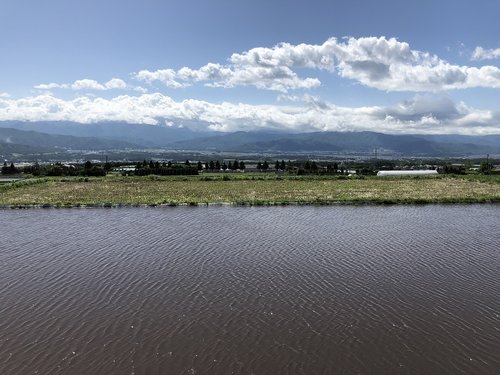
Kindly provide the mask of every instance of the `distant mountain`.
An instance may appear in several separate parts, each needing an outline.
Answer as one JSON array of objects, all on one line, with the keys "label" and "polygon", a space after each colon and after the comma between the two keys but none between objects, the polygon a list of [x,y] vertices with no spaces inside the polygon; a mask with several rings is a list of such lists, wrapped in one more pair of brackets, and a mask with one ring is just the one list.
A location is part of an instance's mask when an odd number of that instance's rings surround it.
[{"label": "distant mountain", "polygon": [[463,136],[435,136],[405,135],[392,135],[373,132],[320,132],[293,134],[265,133],[255,132],[238,132],[229,134],[213,136],[185,141],[176,142],[171,146],[176,149],[207,150],[211,149],[225,151],[258,152],[355,152],[365,153],[377,150],[403,155],[445,156],[472,155],[486,153],[500,153],[500,142],[495,142],[500,136],[469,137]]},{"label": "distant mountain", "polygon": [[43,150],[38,152],[57,149],[62,149],[67,150],[71,149],[76,150],[106,150],[115,149],[138,148],[139,146],[132,143],[116,140],[103,139],[92,137],[77,137],[73,136],[49,134],[33,131],[29,131],[7,128],[0,128],[0,142],[3,150],[12,149],[13,145],[17,145],[17,152],[21,153],[21,146],[26,146],[30,147],[34,150]]},{"label": "distant mountain", "polygon": [[499,148],[500,142],[500,134],[495,135],[472,136],[460,135],[418,135],[419,137],[435,142],[455,144],[471,144],[491,146]]},{"label": "distant mountain", "polygon": [[0,121],[0,128],[12,128],[20,130],[41,132],[49,134],[68,135],[79,137],[92,137],[104,139],[109,139],[132,143],[144,147],[164,147],[173,142],[195,138],[206,133],[198,133],[182,127],[132,124],[119,122],[115,122],[91,124],[83,124],[63,121],[59,122],[31,122],[9,121]]},{"label": "distant mountain", "polygon": [[254,145],[264,141],[278,141],[286,137],[290,137],[289,133],[252,132],[247,132],[239,131],[240,132],[228,133],[212,133],[207,136],[171,143],[169,146],[175,149],[206,150],[238,151],[245,147],[246,151]]},{"label": "distant mountain", "polygon": [[[211,131],[195,131],[178,126],[142,125],[114,122],[110,123],[84,124],[69,122],[27,122],[5,121],[0,123],[0,142],[6,143],[10,142],[22,145],[51,148],[55,147],[86,150],[98,149],[102,150],[134,148],[166,148],[174,150],[184,150],[199,151],[212,150],[232,152],[251,152],[255,153],[276,152],[296,153],[305,152],[312,154],[316,152],[372,153],[376,150],[380,153],[407,156],[466,156],[486,154],[500,155],[500,135],[474,136],[450,135],[395,135],[372,132],[321,132],[299,133],[260,131],[247,132],[219,133]],[[13,133],[14,129],[7,130],[9,127],[25,133]]]},{"label": "distant mountain", "polygon": [[31,146],[19,144],[11,143],[5,143],[0,140],[0,159],[11,159],[12,155],[19,154],[27,155],[28,154],[38,154],[42,153],[55,152],[56,150],[52,148],[36,146]]}]

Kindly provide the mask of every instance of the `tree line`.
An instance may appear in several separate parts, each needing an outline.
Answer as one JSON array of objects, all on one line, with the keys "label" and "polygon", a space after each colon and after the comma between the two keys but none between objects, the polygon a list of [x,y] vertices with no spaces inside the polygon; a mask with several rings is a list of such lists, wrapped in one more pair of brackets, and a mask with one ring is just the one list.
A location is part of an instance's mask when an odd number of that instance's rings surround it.
[{"label": "tree line", "polygon": [[109,163],[102,165],[93,164],[92,162],[86,161],[85,163],[72,165],[64,164],[59,162],[48,165],[41,165],[37,163],[23,168],[23,172],[31,174],[34,176],[105,176],[106,174],[111,168]]},{"label": "tree line", "polygon": [[229,161],[228,162],[222,161],[222,164],[219,160],[213,161],[215,160],[211,160],[204,163],[204,168],[202,163],[198,161],[198,169],[200,170],[204,169],[208,171],[208,170],[213,172],[222,170],[224,171],[231,170],[233,171],[240,170],[244,171],[247,167],[243,161],[234,160],[233,162]]},{"label": "tree line", "polygon": [[[452,161],[439,159],[422,161],[404,160],[378,160],[332,162],[309,160],[298,160],[294,161],[276,160],[272,162],[265,160],[256,162],[255,167],[260,172],[276,171],[278,173],[284,173],[302,175],[312,174],[317,175],[345,175],[350,170],[355,170],[358,175],[374,175],[380,170],[407,169],[417,168],[422,169],[437,169],[439,173],[450,174],[464,174],[471,170],[473,166],[472,162],[480,163],[477,172],[481,174],[496,174],[492,160],[467,160],[462,163],[458,160],[452,165]],[[145,160],[136,163],[132,170],[122,171],[122,174],[143,176],[148,175],[196,175],[202,171],[209,172],[230,171],[244,171],[248,168],[244,162],[237,159],[233,161],[216,160],[192,162],[188,160],[184,162],[163,162],[151,160]],[[14,163],[9,163],[5,161],[1,169],[1,175],[16,175],[22,173],[30,174],[34,176],[104,176],[114,168],[127,165],[123,162],[93,163],[89,161],[79,164],[64,164],[59,162],[41,165],[37,162],[29,166],[21,167],[16,167]]]},{"label": "tree line", "polygon": [[191,165],[188,159],[184,164],[175,164],[170,161],[166,162],[162,162],[150,160],[144,160],[141,162],[137,162],[133,174],[138,176],[153,175],[198,175],[198,167]]},{"label": "tree line", "polygon": [[19,173],[19,171],[12,162],[9,166],[5,161],[3,165],[1,171],[1,173],[4,175],[10,175]]}]

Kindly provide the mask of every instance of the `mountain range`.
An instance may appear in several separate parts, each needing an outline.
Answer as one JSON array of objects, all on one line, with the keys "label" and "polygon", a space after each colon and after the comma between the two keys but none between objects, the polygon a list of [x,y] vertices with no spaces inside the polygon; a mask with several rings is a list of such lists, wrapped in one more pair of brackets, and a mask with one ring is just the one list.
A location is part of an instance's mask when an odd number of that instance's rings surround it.
[{"label": "mountain range", "polygon": [[37,153],[70,150],[93,150],[165,148],[171,150],[214,151],[258,153],[309,153],[322,152],[345,153],[377,153],[398,156],[465,156],[491,154],[500,156],[500,135],[473,136],[455,135],[398,135],[373,132],[313,132],[309,133],[265,132],[261,131],[225,133],[192,131],[188,128],[120,123],[81,124],[66,122],[8,122],[0,122],[0,155],[12,153]]},{"label": "mountain range", "polygon": [[136,146],[145,148],[154,147],[164,147],[170,143],[199,137],[200,133],[194,132],[186,128],[150,125],[131,124],[123,122],[97,123],[93,124],[84,124],[64,121],[58,122],[31,122],[9,121],[0,121],[0,128],[9,128],[27,131],[33,131],[56,135],[64,135],[78,137],[87,137],[127,142]]}]

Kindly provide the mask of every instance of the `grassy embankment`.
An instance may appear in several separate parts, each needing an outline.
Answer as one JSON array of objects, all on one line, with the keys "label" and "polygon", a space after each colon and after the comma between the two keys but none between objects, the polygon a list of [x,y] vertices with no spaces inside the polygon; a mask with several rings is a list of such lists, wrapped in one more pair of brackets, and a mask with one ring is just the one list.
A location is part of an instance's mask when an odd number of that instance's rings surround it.
[{"label": "grassy embankment", "polygon": [[114,204],[190,204],[216,202],[232,202],[243,204],[263,205],[268,204],[290,204],[371,203],[375,204],[392,203],[459,203],[500,202],[500,176],[481,176],[477,175],[459,176],[391,177],[317,177],[277,176],[271,173],[263,175],[249,174],[231,174],[224,180],[221,174],[198,176],[159,177],[155,176],[139,177],[110,176],[101,178],[45,178],[0,185],[0,205],[9,206],[51,205],[60,206],[75,206],[107,203]]}]

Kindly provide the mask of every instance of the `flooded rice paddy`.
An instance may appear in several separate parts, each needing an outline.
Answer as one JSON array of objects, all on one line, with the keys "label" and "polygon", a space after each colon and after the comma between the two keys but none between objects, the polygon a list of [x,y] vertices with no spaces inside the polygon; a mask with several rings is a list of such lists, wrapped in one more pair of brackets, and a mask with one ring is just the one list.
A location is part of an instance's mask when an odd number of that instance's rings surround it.
[{"label": "flooded rice paddy", "polygon": [[0,374],[496,374],[500,373],[500,207],[496,205],[432,205],[426,206],[246,207],[0,210]]}]

